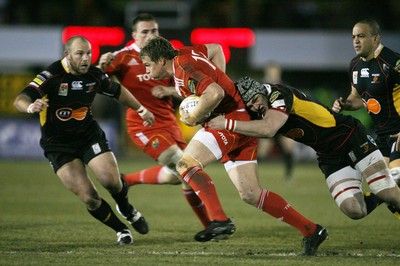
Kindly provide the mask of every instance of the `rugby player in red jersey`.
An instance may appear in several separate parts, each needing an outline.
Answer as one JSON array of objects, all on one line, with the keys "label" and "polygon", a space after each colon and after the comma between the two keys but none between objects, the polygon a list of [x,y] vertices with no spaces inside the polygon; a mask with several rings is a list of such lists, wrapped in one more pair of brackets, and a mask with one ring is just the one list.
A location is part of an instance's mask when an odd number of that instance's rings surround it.
[{"label": "rugby player in red jersey", "polygon": [[[127,131],[133,143],[160,164],[134,173],[123,174],[123,177],[129,186],[140,184],[182,184],[182,191],[184,196],[204,227],[207,227],[210,222],[208,215],[203,203],[186,182],[182,180],[175,167],[182,154],[186,145],[176,119],[172,96],[181,99],[173,86],[173,79],[169,78],[154,80],[147,72],[138,53],[146,41],[159,35],[158,24],[153,16],[147,13],[141,13],[132,22],[132,36],[134,43],[114,53],[106,53],[101,56],[97,65],[108,74],[116,77],[121,84],[125,87],[149,110],[155,115],[155,124],[151,127],[144,126],[141,117],[131,108],[126,108],[126,119]],[[216,53],[210,45],[210,56],[213,57]],[[225,68],[224,61],[221,67]]]},{"label": "rugby player in red jersey", "polygon": [[[220,203],[215,187],[211,178],[203,169],[211,163],[219,160],[224,164],[226,171],[239,193],[242,200],[251,205],[296,228],[304,237],[304,255],[315,255],[319,246],[328,236],[327,230],[323,227],[312,222],[300,214],[285,200],[277,194],[260,186],[257,170],[257,139],[238,134],[227,130],[214,130],[205,126],[196,133],[189,143],[177,165],[177,169],[181,176],[194,190],[204,203],[212,221],[208,227],[195,236],[196,240],[202,242],[214,239],[223,239],[234,233],[235,225],[225,213]],[[188,125],[204,124],[209,115],[225,114],[228,119],[251,120],[240,95],[231,79],[205,56],[206,49],[203,45],[184,47],[176,51],[167,40],[161,37],[157,37],[148,41],[141,51],[140,56],[149,74],[156,79],[174,78],[176,90],[184,97],[194,94],[200,96],[197,108],[180,119]]]}]

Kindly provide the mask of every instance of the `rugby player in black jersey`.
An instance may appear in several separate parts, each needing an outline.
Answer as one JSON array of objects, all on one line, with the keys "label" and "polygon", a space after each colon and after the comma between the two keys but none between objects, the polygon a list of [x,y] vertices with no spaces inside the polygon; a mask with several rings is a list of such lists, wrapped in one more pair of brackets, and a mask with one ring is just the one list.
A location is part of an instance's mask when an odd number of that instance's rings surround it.
[{"label": "rugby player in black jersey", "polygon": [[346,99],[340,98],[335,101],[332,108],[335,112],[339,112],[343,110],[357,110],[365,106],[374,124],[377,137],[376,141],[380,149],[388,163],[395,181],[400,185],[400,150],[399,152],[400,125],[400,54],[381,44],[381,33],[379,25],[374,20],[366,19],[355,24],[352,31],[353,45],[357,56],[351,60],[349,68],[349,74],[351,82],[351,93]]},{"label": "rugby player in black jersey", "polygon": [[[351,60],[349,67],[349,75],[351,82],[351,92],[346,99],[341,97],[335,100],[332,109],[336,112],[346,110],[355,111],[365,106],[374,124],[376,136],[376,142],[390,168],[391,173],[396,183],[400,186],[400,79],[400,54],[384,46],[381,42],[381,32],[379,24],[375,21],[371,19],[364,19],[355,24],[352,31],[353,45],[357,56]],[[400,214],[389,204],[389,208],[400,220]]]},{"label": "rugby player in black jersey", "polygon": [[377,199],[391,204],[396,210],[400,210],[400,190],[392,177],[382,154],[376,145],[372,137],[368,135],[366,128],[355,118],[349,115],[338,114],[327,107],[310,98],[302,92],[284,84],[262,84],[250,78],[246,77],[239,80],[236,85],[249,111],[260,119],[249,121],[236,121],[219,116],[206,124],[210,127],[218,130],[225,129],[248,136],[270,138],[277,134],[282,134],[308,146],[316,151],[320,168],[325,176],[327,185],[333,198],[343,213],[352,219],[362,219],[377,207],[377,203],[364,196],[362,189],[363,178]]},{"label": "rugby player in black jersey", "polygon": [[78,196],[86,206],[90,214],[99,221],[113,229],[117,234],[117,244],[122,245],[131,244],[133,240],[130,230],[115,214],[108,203],[102,199],[85,169],[86,165],[92,170],[100,184],[108,190],[117,203],[117,209],[120,213],[140,233],[145,235],[148,231],[148,225],[143,216],[129,203],[127,193],[128,189],[125,183],[121,180],[116,158],[110,149],[104,132],[93,118],[91,108],[96,92],[114,98],[123,104],[135,110],[140,114],[146,125],[151,126],[154,122],[154,115],[145,109],[127,90],[117,83],[110,80],[108,76],[96,67],[91,65],[92,55],[91,43],[85,38],[77,35],[68,40],[65,45],[64,58],[53,63],[45,70],[39,73],[15,99],[14,106],[21,113],[40,113],[41,136],[40,144],[54,171],[66,188]]}]

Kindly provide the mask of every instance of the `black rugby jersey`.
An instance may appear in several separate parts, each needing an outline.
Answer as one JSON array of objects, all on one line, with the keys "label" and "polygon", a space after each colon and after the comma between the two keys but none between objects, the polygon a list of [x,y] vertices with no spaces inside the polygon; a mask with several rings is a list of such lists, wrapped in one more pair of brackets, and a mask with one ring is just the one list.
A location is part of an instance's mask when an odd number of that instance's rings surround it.
[{"label": "black rugby jersey", "polygon": [[40,72],[26,88],[21,92],[30,96],[34,102],[37,98],[49,99],[49,107],[44,110],[40,113],[40,121],[42,132],[42,138],[48,139],[52,137],[69,139],[74,138],[81,138],[87,135],[87,130],[91,128],[95,122],[92,115],[91,106],[96,93],[100,93],[112,97],[118,98],[121,91],[121,87],[118,83],[112,82],[107,75],[95,66],[90,66],[89,70],[86,74],[80,75],[74,75],[70,73],[66,63],[66,58],[51,64],[45,71]]},{"label": "black rugby jersey", "polygon": [[374,58],[369,61],[364,61],[358,56],[352,59],[349,68],[349,73],[352,85],[363,99],[367,108],[369,114],[374,124],[377,135],[383,135],[392,134],[400,132],[400,84],[396,83],[395,78],[387,74],[384,70],[384,64],[393,68],[400,65],[400,54],[399,54],[381,45],[376,50]]},{"label": "black rugby jersey", "polygon": [[308,96],[295,88],[282,84],[264,84],[270,92],[267,97],[268,108],[277,110],[288,114],[288,119],[284,125],[276,132],[311,147],[319,154],[326,154],[343,147],[347,140],[354,130],[356,125],[356,120],[352,116],[335,113],[331,109],[312,99]]}]

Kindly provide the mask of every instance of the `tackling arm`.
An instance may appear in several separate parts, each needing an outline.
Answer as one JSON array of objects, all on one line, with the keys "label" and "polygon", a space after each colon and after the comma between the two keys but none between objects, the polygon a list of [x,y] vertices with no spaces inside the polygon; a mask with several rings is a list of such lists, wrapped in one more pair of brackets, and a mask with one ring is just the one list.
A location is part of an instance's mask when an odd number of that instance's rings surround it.
[{"label": "tackling arm", "polygon": [[226,129],[240,134],[252,137],[265,138],[270,138],[274,136],[277,132],[286,122],[288,118],[288,114],[272,109],[268,109],[265,114],[264,118],[261,120],[241,121],[226,119],[222,116],[217,117],[208,122],[207,126],[213,129],[220,130]]}]

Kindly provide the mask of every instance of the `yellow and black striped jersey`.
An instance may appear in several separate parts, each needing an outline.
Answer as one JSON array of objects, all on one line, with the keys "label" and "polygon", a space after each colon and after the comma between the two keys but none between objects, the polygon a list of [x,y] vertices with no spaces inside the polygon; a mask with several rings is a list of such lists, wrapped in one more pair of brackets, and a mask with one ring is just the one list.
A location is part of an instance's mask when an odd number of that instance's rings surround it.
[{"label": "yellow and black striped jersey", "polygon": [[287,122],[279,129],[277,133],[293,139],[311,147],[317,152],[322,154],[331,152],[345,145],[346,141],[353,132],[356,126],[356,120],[352,116],[339,114],[334,112],[330,109],[317,101],[312,99],[298,89],[282,84],[263,84],[269,87],[269,93],[267,97],[268,104],[268,108],[280,111],[285,113],[289,116]]}]

